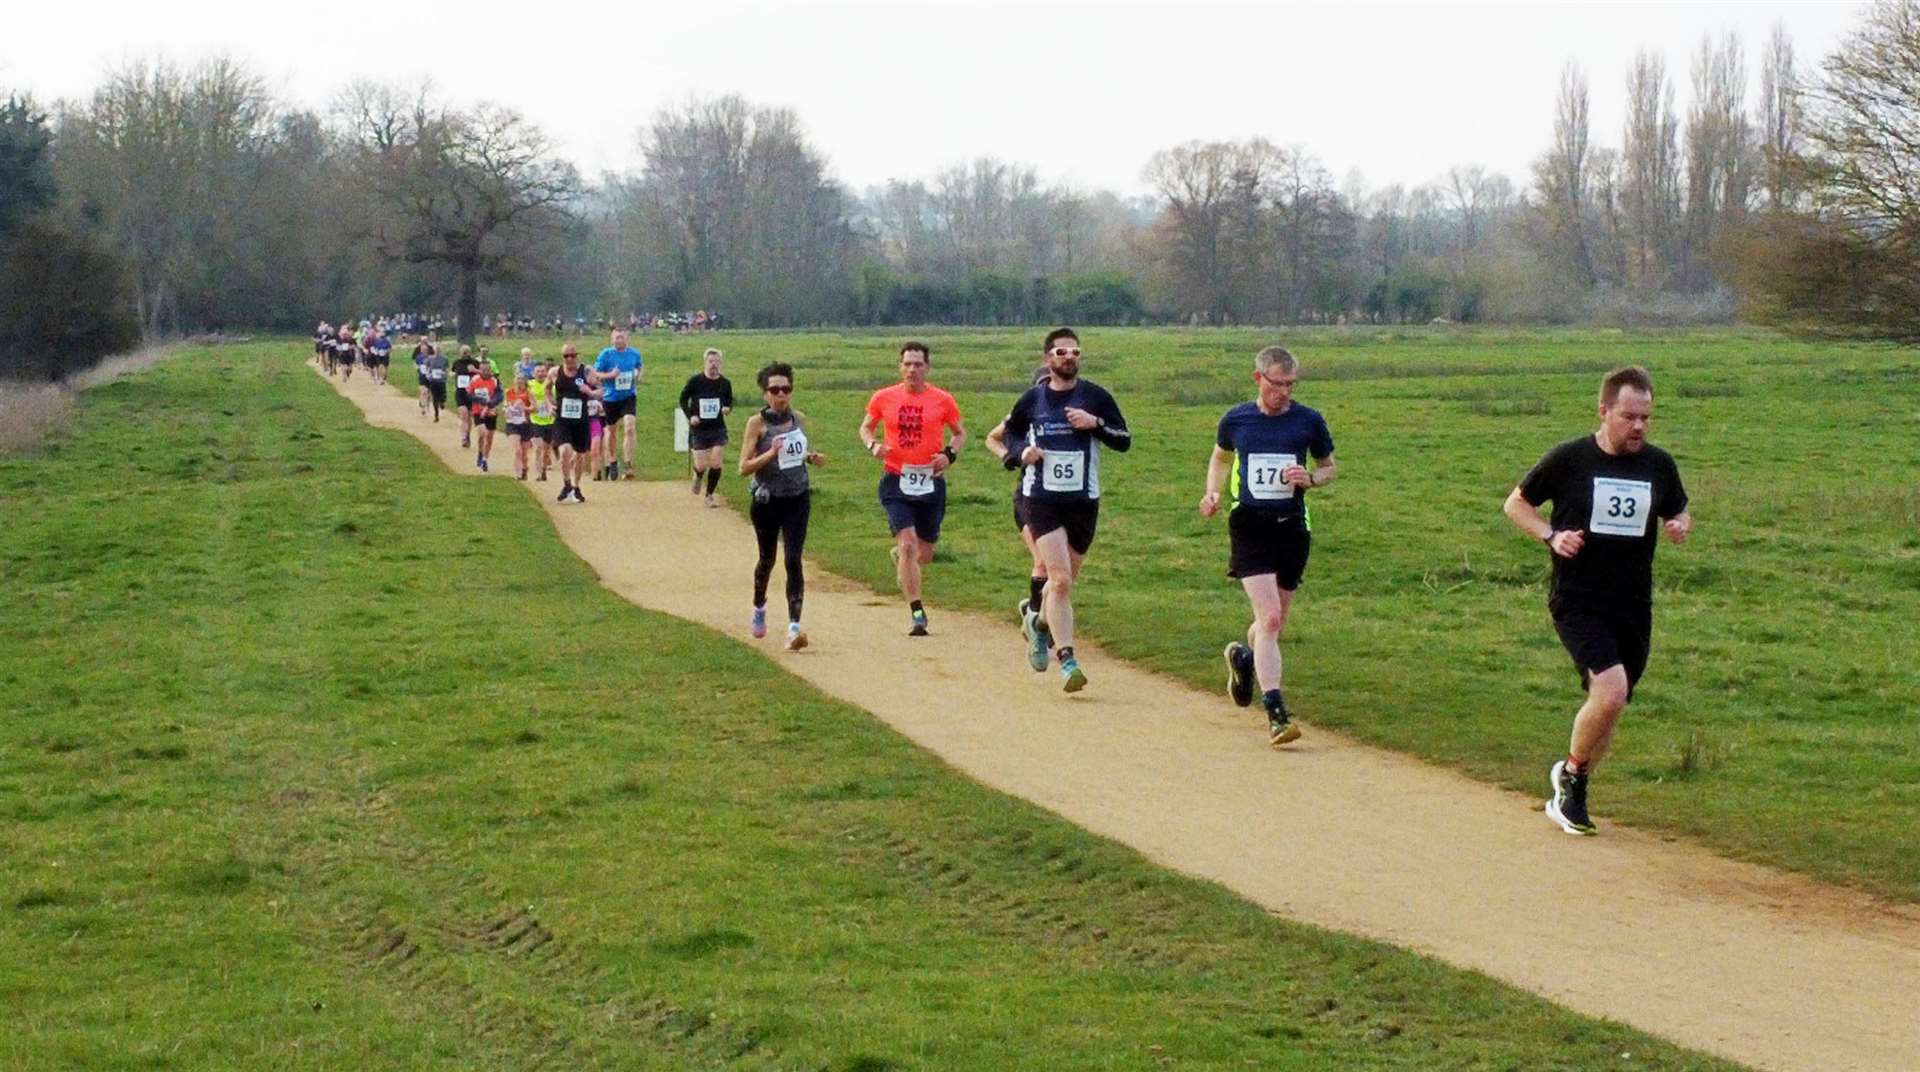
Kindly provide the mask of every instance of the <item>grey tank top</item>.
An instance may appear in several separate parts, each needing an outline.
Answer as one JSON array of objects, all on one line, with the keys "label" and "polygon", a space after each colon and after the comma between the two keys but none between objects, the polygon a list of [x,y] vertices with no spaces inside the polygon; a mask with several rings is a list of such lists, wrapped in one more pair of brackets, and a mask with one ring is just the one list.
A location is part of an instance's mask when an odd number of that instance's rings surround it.
[{"label": "grey tank top", "polygon": [[[753,488],[756,492],[763,490],[771,498],[787,498],[806,494],[809,490],[809,478],[804,449],[791,453],[783,450],[782,454],[753,474]],[[772,448],[775,440],[788,433],[799,431],[798,423],[791,410],[785,416],[776,416],[769,408],[761,411],[763,423],[759,440],[754,446],[754,454],[761,454]]]}]

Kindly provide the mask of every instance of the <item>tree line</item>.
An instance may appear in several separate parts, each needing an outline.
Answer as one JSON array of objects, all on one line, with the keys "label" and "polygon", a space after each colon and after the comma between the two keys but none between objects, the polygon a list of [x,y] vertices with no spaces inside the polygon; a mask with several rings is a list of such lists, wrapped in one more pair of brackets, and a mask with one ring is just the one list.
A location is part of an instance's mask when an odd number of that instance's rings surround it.
[{"label": "tree line", "polygon": [[13,375],[55,376],[81,352],[124,344],[125,336],[227,328],[304,328],[317,318],[399,310],[450,311],[469,335],[489,310],[598,316],[700,308],[723,310],[730,325],[1157,323],[1681,322],[1727,320],[1736,313],[1823,330],[1880,330],[1916,317],[1912,178],[1920,100],[1920,0],[1879,0],[1836,53],[1809,69],[1778,27],[1752,63],[1737,36],[1702,41],[1688,60],[1686,109],[1677,106],[1681,81],[1657,51],[1642,52],[1620,76],[1626,119],[1615,140],[1591,128],[1588,73],[1567,65],[1527,184],[1467,162],[1422,185],[1369,188],[1357,174],[1338,180],[1308,148],[1260,139],[1185,143],[1152,153],[1143,167],[1144,197],[1075,189],[1024,165],[984,157],[856,192],[837,180],[794,112],[727,96],[670,104],[640,128],[638,168],[586,182],[536,125],[506,105],[448,103],[426,83],[356,82],[317,110],[277,98],[259,75],[234,60],[134,62],[110,73],[90,96],[44,108],[16,94],[0,114],[1,353]]}]

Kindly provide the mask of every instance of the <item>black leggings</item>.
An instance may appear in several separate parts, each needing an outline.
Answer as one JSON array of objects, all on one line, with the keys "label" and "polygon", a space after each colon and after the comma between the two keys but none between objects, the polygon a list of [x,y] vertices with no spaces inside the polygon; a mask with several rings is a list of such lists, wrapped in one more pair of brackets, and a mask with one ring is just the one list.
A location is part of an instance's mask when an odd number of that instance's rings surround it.
[{"label": "black leggings", "polygon": [[789,621],[800,621],[805,587],[802,558],[810,514],[810,493],[796,496],[752,503],[749,516],[756,532],[759,554],[754,573],[754,607],[764,607],[768,583],[773,569],[777,541],[784,546]]}]

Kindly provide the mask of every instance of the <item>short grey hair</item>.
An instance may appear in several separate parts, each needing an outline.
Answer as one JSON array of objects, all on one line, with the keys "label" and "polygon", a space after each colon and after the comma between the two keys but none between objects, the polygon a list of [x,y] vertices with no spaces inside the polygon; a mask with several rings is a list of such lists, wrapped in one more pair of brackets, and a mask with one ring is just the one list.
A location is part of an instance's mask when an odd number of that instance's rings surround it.
[{"label": "short grey hair", "polygon": [[705,351],[703,355],[703,359],[709,357],[723,357],[721,349],[709,347]]},{"label": "short grey hair", "polygon": [[1262,349],[1256,354],[1254,363],[1255,371],[1263,375],[1270,369],[1277,365],[1283,373],[1297,372],[1300,363],[1284,346],[1272,345]]}]

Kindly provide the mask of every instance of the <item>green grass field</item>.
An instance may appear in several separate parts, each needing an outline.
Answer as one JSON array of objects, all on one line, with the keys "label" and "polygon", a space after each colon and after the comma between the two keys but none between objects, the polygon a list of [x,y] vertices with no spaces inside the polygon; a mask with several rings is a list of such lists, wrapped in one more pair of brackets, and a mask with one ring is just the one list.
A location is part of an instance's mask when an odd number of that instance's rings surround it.
[{"label": "green grass field", "polygon": [[[1114,653],[1210,690],[1218,687],[1220,646],[1245,629],[1245,599],[1225,576],[1225,525],[1196,514],[1217,417],[1250,394],[1251,354],[1263,343],[1286,342],[1306,366],[1296,397],[1327,415],[1343,470],[1338,486],[1314,495],[1315,551],[1287,638],[1289,704],[1311,721],[1529,792],[1543,792],[1546,767],[1563,753],[1579,686],[1544,612],[1545,551],[1513,530],[1499,510],[1506,493],[1549,445],[1593,430],[1599,375],[1629,360],[1649,366],[1657,382],[1653,440],[1676,454],[1692,496],[1697,533],[1685,549],[1663,543],[1658,555],[1654,660],[1593,791],[1595,815],[1694,837],[1722,851],[1912,901],[1920,897],[1912,829],[1920,795],[1920,448],[1920,359],[1904,348],[1798,342],[1767,333],[1453,330],[1086,331],[1084,374],[1113,389],[1135,432],[1135,450],[1106,458],[1100,537],[1075,599],[1081,629]],[[869,391],[895,380],[895,334],[641,335],[652,378],[642,400],[648,473],[662,478],[685,470],[668,448],[669,409],[707,344],[722,346],[745,413],[757,397],[751,374],[769,359],[797,366],[797,405],[819,425],[813,438],[840,463],[821,472],[809,548],[828,568],[892,592],[884,523],[874,502],[875,465],[861,456],[855,433]],[[1010,522],[1011,477],[980,450],[956,468],[939,563],[929,574],[929,602],[1005,614],[1025,593],[1026,557]],[[1041,330],[933,334],[935,381],[957,393],[977,440],[1005,413],[1038,361]]]},{"label": "green grass field", "polygon": [[[1291,924],[955,775],[863,713],[825,699],[739,643],[617,600],[560,544],[538,506],[510,482],[459,480],[403,435],[373,430],[280,344],[192,351],[151,373],[86,394],[68,433],[43,452],[0,459],[0,682],[11,716],[0,724],[1,1066],[9,1069],[260,1068],[944,1068],[1720,1068],[1715,1062],[1409,954]],[[989,524],[986,487],[976,523],[965,509],[942,592],[990,594],[1006,533]],[[843,471],[821,548],[852,563],[864,558],[850,473]],[[1160,440],[1146,445],[1137,475],[1181,469]],[[1141,521],[1116,523],[1112,549],[1137,555]],[[1189,584],[1205,593],[1211,566],[1196,548]],[[1117,594],[1126,554],[1115,554],[1101,586]],[[592,671],[571,679],[551,673],[560,658]],[[1309,694],[1332,691],[1331,656]]]}]

